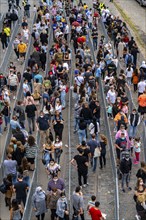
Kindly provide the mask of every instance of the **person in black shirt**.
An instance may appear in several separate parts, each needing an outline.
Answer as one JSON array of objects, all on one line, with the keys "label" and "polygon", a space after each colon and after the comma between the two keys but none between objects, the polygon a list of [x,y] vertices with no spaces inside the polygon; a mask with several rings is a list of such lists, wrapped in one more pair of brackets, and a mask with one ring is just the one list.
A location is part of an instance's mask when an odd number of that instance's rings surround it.
[{"label": "person in black shirt", "polygon": [[71,160],[71,164],[75,166],[76,166],[76,167],[78,171],[78,177],[79,185],[82,186],[82,178],[83,176],[83,180],[84,182],[83,187],[86,187],[87,186],[87,182],[88,166],[88,161],[86,157],[84,155],[83,157],[84,151],[84,149],[83,151],[80,147],[79,150],[78,148],[79,154],[74,156],[75,157]]},{"label": "person in black shirt", "polygon": [[85,141],[82,141],[81,145],[77,146],[77,150],[80,149],[81,149],[85,152],[83,152],[83,157],[84,155],[87,159],[87,161],[89,161],[89,157],[91,157],[91,155],[90,150]]},{"label": "person in black shirt", "polygon": [[27,192],[28,188],[29,190],[28,185],[27,183],[23,181],[23,176],[21,175],[18,176],[18,180],[14,185],[14,190],[16,193],[16,198],[19,204],[21,204],[21,200],[22,201],[24,206],[25,206],[27,194]]},{"label": "person in black shirt", "polygon": [[39,117],[37,119],[37,124],[36,122],[37,130],[38,130],[40,131],[41,141],[40,141],[43,145],[44,143],[44,139],[48,137],[49,135],[49,130],[50,132],[49,128],[50,128],[48,117],[45,116],[43,112],[44,111],[41,111]]},{"label": "person in black shirt", "polygon": [[94,50],[97,50],[97,46],[98,36],[98,32],[96,27],[93,27],[92,31],[92,35],[93,43]]},{"label": "person in black shirt", "polygon": [[[32,134],[32,131],[36,130],[35,129],[35,113],[37,110],[36,106],[35,105],[31,103],[31,99],[29,103],[29,99],[28,101],[28,105],[26,107],[25,111],[27,115],[28,124],[29,128],[29,134]],[[32,123],[32,127],[31,125]]]}]

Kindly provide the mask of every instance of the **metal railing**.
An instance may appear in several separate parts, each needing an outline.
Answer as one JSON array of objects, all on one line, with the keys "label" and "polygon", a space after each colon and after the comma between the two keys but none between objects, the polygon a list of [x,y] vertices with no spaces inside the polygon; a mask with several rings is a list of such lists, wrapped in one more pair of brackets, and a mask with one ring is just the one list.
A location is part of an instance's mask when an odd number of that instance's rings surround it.
[{"label": "metal railing", "polygon": [[5,18],[5,14],[1,14],[0,17],[0,32],[2,32],[4,19]]},{"label": "metal railing", "polygon": [[[112,139],[111,130],[110,132],[110,127],[107,115],[106,107],[106,103],[105,99],[104,90],[101,78],[99,76],[99,84],[100,96],[101,96],[103,112],[104,116],[104,120],[106,132],[106,135],[108,140],[108,144],[110,151],[110,155],[112,167],[112,170],[114,178],[114,188],[115,194],[114,192],[115,198],[115,203],[114,207],[115,211],[115,219],[118,220],[119,220],[119,195],[118,180],[117,169],[115,157],[114,150],[113,146],[114,146]],[[93,45],[91,41],[91,36],[89,32],[89,42],[91,50],[92,50],[93,58],[95,64],[97,63],[96,60],[94,52]],[[106,37],[106,39],[108,43],[108,39]]]},{"label": "metal railing", "polygon": [[19,18],[15,23],[12,34],[11,33],[10,41],[3,57],[3,58],[0,68],[0,72],[5,73],[7,69],[8,64],[12,49],[13,42],[18,33],[19,29],[19,20],[21,16],[21,14],[19,14]]}]

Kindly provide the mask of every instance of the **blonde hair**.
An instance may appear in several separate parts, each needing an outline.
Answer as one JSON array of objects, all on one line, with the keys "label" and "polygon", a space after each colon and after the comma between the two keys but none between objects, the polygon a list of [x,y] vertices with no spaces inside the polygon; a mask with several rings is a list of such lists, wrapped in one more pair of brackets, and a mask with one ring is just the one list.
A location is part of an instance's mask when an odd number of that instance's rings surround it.
[{"label": "blonde hair", "polygon": [[105,135],[101,134],[100,137],[104,142],[106,145],[107,143],[107,139]]},{"label": "blonde hair", "polygon": [[137,197],[137,201],[141,203],[145,202],[146,200],[146,193],[142,193],[144,194],[139,194]]}]

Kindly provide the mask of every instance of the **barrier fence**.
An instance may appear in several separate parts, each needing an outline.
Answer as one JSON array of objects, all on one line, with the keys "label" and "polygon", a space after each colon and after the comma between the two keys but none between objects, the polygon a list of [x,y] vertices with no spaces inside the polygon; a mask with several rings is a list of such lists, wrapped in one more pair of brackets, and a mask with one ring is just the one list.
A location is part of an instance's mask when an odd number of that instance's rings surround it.
[{"label": "barrier fence", "polygon": [[6,72],[10,57],[12,49],[13,42],[18,33],[19,29],[19,20],[21,20],[21,14],[19,14],[19,18],[18,19],[15,23],[13,29],[10,30],[13,30],[12,35],[11,33],[10,41],[3,57],[3,58],[0,68],[0,72],[4,73]]}]

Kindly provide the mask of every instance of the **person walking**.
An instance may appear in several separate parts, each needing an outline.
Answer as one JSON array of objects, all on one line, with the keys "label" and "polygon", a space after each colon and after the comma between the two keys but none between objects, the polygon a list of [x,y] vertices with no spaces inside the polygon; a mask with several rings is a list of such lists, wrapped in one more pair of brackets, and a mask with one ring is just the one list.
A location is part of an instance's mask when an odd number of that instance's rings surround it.
[{"label": "person walking", "polygon": [[26,144],[25,145],[25,151],[26,151],[25,155],[27,159],[30,164],[30,170],[33,171],[34,169],[35,163],[35,159],[37,150],[37,146],[35,140],[36,139],[32,136],[29,136]]},{"label": "person walking", "polygon": [[106,152],[107,138],[106,139],[105,135],[101,134],[100,137],[101,141],[100,139],[100,150],[101,154],[99,158],[100,164],[100,169],[104,168],[103,167],[103,163],[105,168],[106,164]]},{"label": "person walking", "polygon": [[7,42],[7,36],[5,32],[4,33],[4,29],[0,35],[0,37],[2,45],[3,52],[4,52],[8,45]]},{"label": "person walking", "polygon": [[21,203],[22,201],[25,208],[27,193],[27,192],[29,188],[27,183],[23,180],[23,176],[22,175],[18,175],[18,179],[16,180],[18,180],[14,185],[14,191],[16,194],[16,199],[20,205]]},{"label": "person walking", "polygon": [[16,37],[18,36],[16,36],[13,42],[12,46],[17,57],[18,62],[19,60],[19,56],[18,45],[20,44],[20,40]]},{"label": "person walking", "polygon": [[14,200],[13,198],[12,203],[12,207],[10,211],[10,220],[17,220],[15,219],[20,220],[22,219],[23,211],[22,207],[15,198]]},{"label": "person walking", "polygon": [[75,213],[79,213],[76,219],[77,220],[78,220],[78,216],[82,217],[81,218],[81,220],[82,220],[86,219],[84,217],[84,202],[83,193],[81,191],[81,187],[79,186],[77,187],[76,188],[74,192],[73,191],[72,200],[73,208],[74,212],[73,216],[77,214]]},{"label": "person walking", "polygon": [[44,111],[41,111],[39,117],[37,119],[36,126],[38,131],[40,131],[41,140],[40,141],[43,145],[44,143],[44,139],[48,137],[49,136],[50,126],[48,118],[47,118],[43,112]]},{"label": "person walking", "polygon": [[45,212],[47,211],[46,202],[46,195],[45,190],[44,192],[40,186],[39,186],[37,187],[36,188],[34,195],[33,193],[32,199],[32,203],[33,209],[35,213],[35,215],[37,219],[38,220],[44,220],[45,216]]},{"label": "person walking", "polygon": [[64,192],[63,191],[60,195],[60,197],[57,202],[57,206],[56,213],[59,218],[59,220],[69,220],[69,215],[68,206],[67,199]]},{"label": "person walking", "polygon": [[131,114],[130,114],[128,118],[129,126],[129,137],[133,137],[133,139],[136,135],[137,131],[137,127],[140,123],[140,116],[136,109],[133,109]]},{"label": "person walking", "polygon": [[87,186],[87,182],[88,166],[88,161],[86,157],[84,155],[83,157],[84,151],[84,149],[83,151],[80,147],[78,150],[79,154],[74,156],[75,157],[71,160],[71,164],[76,167],[76,168],[78,172],[78,181],[80,186],[82,186],[82,180],[81,180],[83,176],[83,180],[84,182],[83,187],[86,187]]},{"label": "person walking", "polygon": [[102,214],[99,208],[100,204],[97,200],[95,203],[95,206],[90,208],[89,211],[89,215],[91,215],[92,220],[104,220],[105,219]]},{"label": "person walking", "polygon": [[128,152],[127,153],[121,160],[120,165],[120,169],[122,176],[122,183],[121,181],[122,192],[126,193],[125,192],[124,184],[126,181],[126,185],[128,189],[128,190],[132,190],[130,186],[129,185],[130,177],[132,166],[132,161]]},{"label": "person walking", "polygon": [[35,116],[37,109],[35,105],[35,104],[32,103],[31,99],[28,99],[28,104],[26,106],[25,112],[27,115],[28,125],[29,129],[29,133],[31,136],[32,132],[36,131],[35,130]]},{"label": "person walking", "polygon": [[57,202],[60,197],[60,193],[59,190],[58,190],[55,188],[47,194],[47,199],[46,201],[47,205],[47,209],[50,209],[51,213],[51,220],[55,220],[57,217],[56,210],[57,206]]},{"label": "person walking", "polygon": [[12,160],[12,155],[10,154],[8,154],[6,159],[5,159],[3,163],[4,171],[4,176],[7,177],[7,175],[11,174],[12,175],[12,179],[13,185],[16,181],[17,177],[17,162],[16,160]]}]

